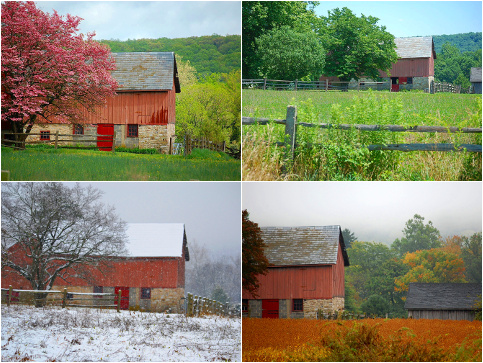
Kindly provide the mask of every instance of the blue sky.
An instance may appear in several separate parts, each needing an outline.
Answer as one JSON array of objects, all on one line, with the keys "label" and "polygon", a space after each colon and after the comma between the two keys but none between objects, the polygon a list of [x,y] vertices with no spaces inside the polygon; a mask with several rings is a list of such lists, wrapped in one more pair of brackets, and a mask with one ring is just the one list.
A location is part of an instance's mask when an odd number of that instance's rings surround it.
[{"label": "blue sky", "polygon": [[396,37],[418,36],[452,34],[482,31],[482,1],[477,1],[321,1],[315,9],[317,15],[327,16],[327,11],[336,8],[349,7],[358,17],[362,14],[367,16],[371,15],[380,19],[378,25],[386,25],[386,30]]}]

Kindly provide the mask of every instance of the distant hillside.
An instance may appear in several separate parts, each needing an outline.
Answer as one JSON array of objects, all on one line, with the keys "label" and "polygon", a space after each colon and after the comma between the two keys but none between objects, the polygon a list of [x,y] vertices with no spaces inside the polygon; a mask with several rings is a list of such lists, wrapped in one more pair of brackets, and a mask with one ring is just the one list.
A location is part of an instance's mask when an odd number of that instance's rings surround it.
[{"label": "distant hillside", "polygon": [[228,36],[215,35],[207,36],[171,39],[167,38],[131,40],[124,41],[112,40],[102,40],[101,42],[110,46],[112,52],[174,52],[181,57],[184,61],[189,60],[192,66],[196,68],[199,76],[207,76],[213,73],[229,73],[234,70],[241,70],[241,35],[226,35]]},{"label": "distant hillside", "polygon": [[435,47],[436,53],[441,53],[442,46],[446,41],[457,47],[461,51],[459,52],[482,50],[482,32],[473,33],[475,32],[471,32],[469,33],[465,33],[449,35],[441,35],[433,36]]}]

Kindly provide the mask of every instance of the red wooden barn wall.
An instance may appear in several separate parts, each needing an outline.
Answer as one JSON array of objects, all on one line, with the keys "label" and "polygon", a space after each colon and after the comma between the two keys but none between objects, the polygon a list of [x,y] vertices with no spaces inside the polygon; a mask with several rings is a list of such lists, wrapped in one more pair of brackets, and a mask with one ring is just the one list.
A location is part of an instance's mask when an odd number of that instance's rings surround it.
[{"label": "red wooden barn wall", "polygon": [[[434,76],[434,58],[432,57],[430,58],[423,58],[403,59],[399,59],[396,63],[392,65],[390,72],[390,77],[425,77]],[[385,72],[380,72],[381,77],[388,77],[388,74]]]},{"label": "red wooden barn wall", "polygon": [[[183,252],[183,257],[154,257],[146,258],[140,257],[118,258],[112,259],[107,267],[103,268],[103,273],[93,266],[85,265],[79,266],[74,269],[81,275],[85,275],[90,276],[88,280],[77,277],[69,277],[66,282],[58,277],[53,285],[68,286],[118,286],[139,287],[176,288],[185,286],[185,257]],[[6,288],[10,285],[18,289],[31,289],[32,287],[28,281],[17,273],[7,267],[2,270],[2,276],[1,280],[2,288]],[[16,251],[14,245],[13,250],[13,258],[18,261],[23,260],[27,264],[27,260],[21,250]],[[74,270],[69,273],[75,275]]]},{"label": "red wooden barn wall", "polygon": [[[175,123],[176,118],[175,109],[175,100],[176,96],[174,83],[173,89],[166,91],[118,91],[117,95],[108,99],[106,105],[97,107],[94,112],[84,111],[84,120],[80,123],[89,124],[97,124],[101,123],[108,124],[127,124],[150,125],[165,125],[169,123]],[[44,123],[50,122],[39,116],[37,122]],[[51,117],[53,123],[61,123],[61,120]]]}]

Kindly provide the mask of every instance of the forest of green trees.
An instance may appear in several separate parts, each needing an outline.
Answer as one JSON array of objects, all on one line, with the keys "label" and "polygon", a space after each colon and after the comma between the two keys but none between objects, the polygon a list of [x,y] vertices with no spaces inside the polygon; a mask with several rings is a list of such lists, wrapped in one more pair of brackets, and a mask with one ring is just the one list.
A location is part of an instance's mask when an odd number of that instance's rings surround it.
[{"label": "forest of green trees", "polygon": [[170,38],[147,39],[129,40],[125,41],[113,40],[102,40],[101,43],[107,44],[111,49],[112,52],[173,52],[184,60],[189,60],[191,64],[197,71],[197,76],[202,77],[209,76],[214,73],[228,73],[241,68],[241,39],[240,35],[229,35],[223,36],[214,34],[210,36],[206,36],[168,39]]},{"label": "forest of green trees", "polygon": [[413,218],[407,221],[403,230],[403,237],[394,241],[390,246],[382,243],[358,241],[354,233],[346,228],[343,232],[350,264],[345,270],[346,291],[345,296],[345,308],[349,311],[383,317],[387,314],[391,317],[407,317],[404,307],[404,300],[407,294],[408,287],[410,282],[443,283],[482,283],[482,236],[481,232],[469,236],[453,236],[442,238],[439,231],[430,221],[426,223],[421,215],[415,214]]}]

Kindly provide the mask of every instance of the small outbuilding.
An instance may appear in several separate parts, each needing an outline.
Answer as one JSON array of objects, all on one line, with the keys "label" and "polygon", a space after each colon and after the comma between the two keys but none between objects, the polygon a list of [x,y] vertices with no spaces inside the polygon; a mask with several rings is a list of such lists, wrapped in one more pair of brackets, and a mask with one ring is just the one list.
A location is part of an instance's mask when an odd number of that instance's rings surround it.
[{"label": "small outbuilding", "polygon": [[478,94],[482,94],[482,68],[480,67],[472,67],[470,73],[470,81],[472,85],[473,91],[473,93]]},{"label": "small outbuilding", "polygon": [[331,226],[299,227],[261,227],[261,237],[266,245],[265,254],[270,264],[267,275],[258,275],[259,287],[257,292],[258,296],[254,297],[247,291],[243,291],[242,301],[243,316],[262,318],[316,318],[319,312],[330,313],[343,310],[344,306],[345,287],[344,282],[344,267],[350,265],[340,226]]},{"label": "small outbuilding", "polygon": [[408,292],[405,304],[405,308],[408,312],[408,317],[415,319],[432,319],[455,320],[468,320],[473,321],[478,310],[481,314],[482,285],[473,283],[410,283]]}]

